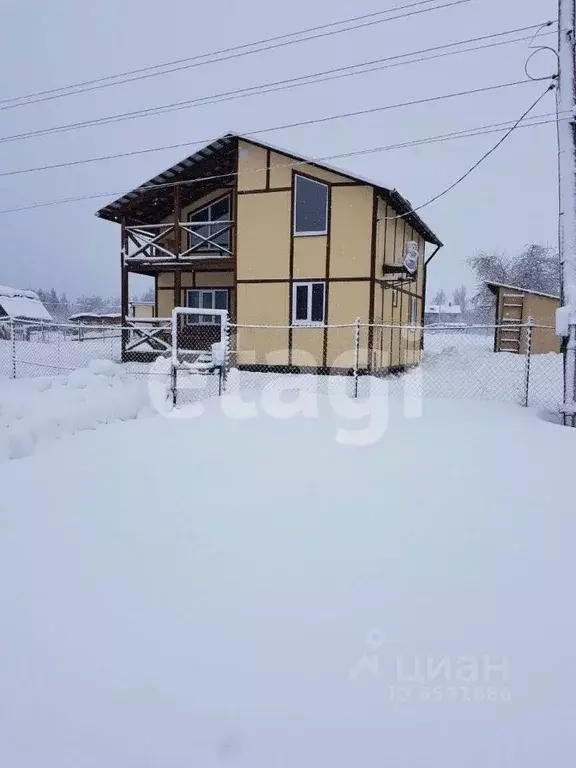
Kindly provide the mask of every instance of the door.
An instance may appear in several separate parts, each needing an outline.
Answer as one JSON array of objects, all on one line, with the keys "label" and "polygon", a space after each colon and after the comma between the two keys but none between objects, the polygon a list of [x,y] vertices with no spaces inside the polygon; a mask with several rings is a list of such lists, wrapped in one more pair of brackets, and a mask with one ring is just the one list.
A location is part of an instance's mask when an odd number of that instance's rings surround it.
[{"label": "door", "polygon": [[217,289],[188,289],[187,294],[187,306],[207,311],[201,314],[185,316],[185,325],[181,331],[182,337],[179,345],[186,349],[199,350],[209,350],[212,344],[219,342],[221,337],[221,316],[209,314],[211,309],[228,310],[229,304],[229,290],[225,288]]}]

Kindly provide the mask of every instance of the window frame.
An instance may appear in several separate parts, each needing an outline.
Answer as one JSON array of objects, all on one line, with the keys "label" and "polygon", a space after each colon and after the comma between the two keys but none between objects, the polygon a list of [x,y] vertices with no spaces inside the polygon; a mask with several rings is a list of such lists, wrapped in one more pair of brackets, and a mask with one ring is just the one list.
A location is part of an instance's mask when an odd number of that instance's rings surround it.
[{"label": "window frame", "polygon": [[[211,212],[211,208],[224,200],[228,200],[228,208],[229,212],[227,221],[233,221],[232,197],[232,193],[226,193],[212,200],[199,208],[194,209],[188,212],[186,216],[187,225],[193,223],[191,218],[208,209],[210,218]],[[197,253],[215,253],[213,252],[227,253],[226,248],[231,251],[232,245],[232,232],[231,225],[227,225],[230,227],[221,235],[227,237],[228,241],[224,247],[220,247],[215,243],[208,243],[202,242],[191,252],[191,256]],[[204,222],[195,222],[211,228],[223,223],[209,218]],[[195,242],[193,244],[194,232],[188,230],[188,249],[194,248]],[[212,229],[210,229],[210,235],[212,235]]]},{"label": "window frame", "polygon": [[[294,237],[304,237],[327,236],[329,224],[329,214],[330,184],[320,181],[301,173],[294,173],[293,184],[294,191],[293,212],[292,233]],[[297,211],[298,179],[303,179],[311,183],[316,184],[325,188],[326,192],[325,221],[325,228],[321,231],[297,231]]]},{"label": "window frame", "polygon": [[[300,280],[293,282],[292,291],[292,311],[291,324],[295,326],[306,326],[311,327],[324,326],[326,318],[326,281],[316,280]],[[313,292],[312,287],[315,285],[321,285],[323,290],[322,303],[322,320],[312,320],[312,298]],[[300,286],[306,286],[308,290],[307,303],[307,319],[304,320],[296,318],[297,300],[297,288]]]},{"label": "window frame", "polygon": [[[226,287],[218,287],[208,288],[204,287],[198,288],[192,287],[186,289],[186,307],[191,307],[189,301],[189,297],[192,292],[198,292],[199,296],[199,304],[198,308],[203,309],[202,305],[202,294],[207,293],[213,294],[213,306],[209,309],[216,309],[216,292],[222,291],[226,296],[226,308],[229,313],[230,309],[230,289]],[[215,326],[220,324],[217,322],[205,322],[204,319],[208,317],[209,308],[206,315],[185,315],[185,324],[192,326]],[[211,315],[212,320],[217,316]]]}]

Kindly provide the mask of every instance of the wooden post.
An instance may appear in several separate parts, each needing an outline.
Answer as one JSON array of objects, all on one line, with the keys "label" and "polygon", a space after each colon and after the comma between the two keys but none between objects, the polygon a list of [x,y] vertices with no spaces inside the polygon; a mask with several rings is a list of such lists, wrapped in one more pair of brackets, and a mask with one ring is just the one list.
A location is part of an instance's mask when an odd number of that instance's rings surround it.
[{"label": "wooden post", "polygon": [[129,332],[125,327],[126,321],[125,319],[128,313],[129,293],[129,273],[125,261],[128,254],[128,243],[125,217],[123,216],[121,220],[121,329],[121,360],[125,361],[125,353],[126,347],[129,343]]}]

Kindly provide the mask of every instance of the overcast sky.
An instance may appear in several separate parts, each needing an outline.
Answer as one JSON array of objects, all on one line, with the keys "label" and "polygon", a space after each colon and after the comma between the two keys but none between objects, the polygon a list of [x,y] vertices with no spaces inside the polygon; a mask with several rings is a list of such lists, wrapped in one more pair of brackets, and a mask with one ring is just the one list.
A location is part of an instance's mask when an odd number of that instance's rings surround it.
[{"label": "overcast sky", "polygon": [[[3,99],[241,44],[406,3],[410,0],[293,0],[286,4],[259,0],[221,0],[217,3],[165,0],[161,4],[138,0],[101,0],[97,3],[0,0],[0,65]],[[523,79],[528,43],[517,44],[359,75],[355,77],[115,124],[0,144],[0,172],[166,144],[208,139],[230,131],[242,132],[344,112]],[[473,0],[464,4],[319,40],[76,96],[0,112],[0,137],[297,76],[555,19],[557,0]],[[555,246],[557,222],[555,126],[546,125],[518,130],[471,178],[420,214],[445,243],[430,275],[430,291],[443,287],[449,292],[463,282],[473,289],[474,282],[465,262],[478,249],[515,251],[532,242]],[[119,226],[95,218],[94,212],[116,194],[98,199],[0,215],[0,283],[21,287],[54,287],[73,298],[83,293],[119,294]],[[509,89],[260,135],[261,139],[314,158],[516,119],[547,86],[536,82]],[[335,161],[341,166],[396,188],[418,206],[450,184],[498,140],[495,134]],[[78,195],[127,191],[190,153],[183,150],[166,150],[146,155],[0,179],[0,209]],[[551,53],[533,61],[533,74],[547,74],[556,66]],[[550,93],[536,110],[536,114],[552,112],[555,101]]]}]

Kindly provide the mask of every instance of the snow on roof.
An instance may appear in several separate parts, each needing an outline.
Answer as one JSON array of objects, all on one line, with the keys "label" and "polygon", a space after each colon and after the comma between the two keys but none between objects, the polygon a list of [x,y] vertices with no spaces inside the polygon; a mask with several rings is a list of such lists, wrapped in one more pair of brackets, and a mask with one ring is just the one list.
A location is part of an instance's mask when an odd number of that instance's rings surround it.
[{"label": "snow on roof", "polygon": [[559,295],[546,293],[540,291],[527,288],[516,285],[507,284],[493,281],[485,281],[485,284],[490,288],[492,287],[501,288],[518,291],[544,297],[558,300],[560,299]]},{"label": "snow on roof", "polygon": [[38,296],[34,291],[17,289],[0,285],[0,308],[7,317],[34,320],[52,321],[52,317],[41,302]]},{"label": "snow on roof", "polygon": [[108,313],[100,314],[88,312],[72,314],[69,318],[70,321],[84,319],[115,319],[121,317],[121,313]]},{"label": "snow on roof", "polygon": [[438,305],[433,304],[425,306],[425,314],[436,314],[457,315],[461,315],[461,307],[458,305],[453,305],[449,303],[448,304]]}]

